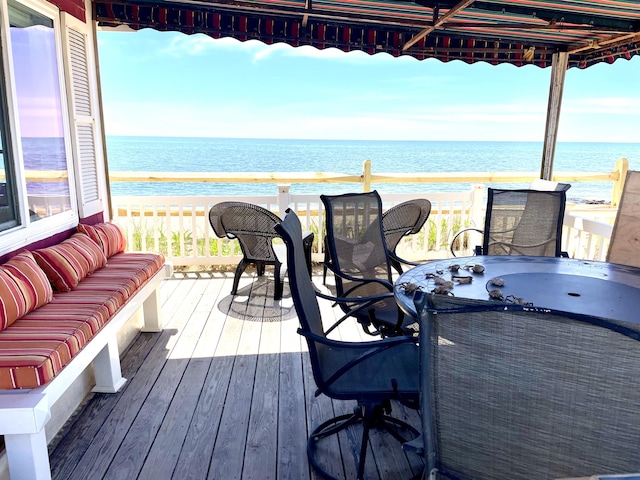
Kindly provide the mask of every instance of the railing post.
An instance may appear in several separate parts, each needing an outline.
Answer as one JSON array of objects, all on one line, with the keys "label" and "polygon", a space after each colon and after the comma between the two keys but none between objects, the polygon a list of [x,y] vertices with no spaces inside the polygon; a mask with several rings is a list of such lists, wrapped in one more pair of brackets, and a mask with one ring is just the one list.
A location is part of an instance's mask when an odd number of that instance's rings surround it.
[{"label": "railing post", "polygon": [[617,180],[614,180],[613,185],[612,201],[611,203],[612,207],[618,207],[621,197],[628,170],[628,160],[625,158],[621,158],[616,161],[614,171],[618,172],[618,176]]},{"label": "railing post", "polygon": [[282,185],[278,185],[278,196],[277,200],[279,213],[278,211],[279,217],[284,217],[286,209],[287,209],[290,203],[290,184],[284,184]]},{"label": "railing post", "polygon": [[363,184],[363,192],[366,193],[371,191],[371,160],[365,160],[363,163],[363,174],[362,178]]},{"label": "railing post", "polygon": [[482,228],[484,224],[484,216],[483,212],[484,202],[484,190],[485,186],[482,184],[472,184],[471,200],[470,211],[469,213],[471,221],[471,225],[478,228]]}]

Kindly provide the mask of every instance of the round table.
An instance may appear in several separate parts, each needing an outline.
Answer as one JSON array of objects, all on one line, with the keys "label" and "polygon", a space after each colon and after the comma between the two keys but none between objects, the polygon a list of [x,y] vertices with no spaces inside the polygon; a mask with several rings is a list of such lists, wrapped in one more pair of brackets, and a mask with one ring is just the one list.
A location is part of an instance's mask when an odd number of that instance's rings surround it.
[{"label": "round table", "polygon": [[[415,267],[400,276],[394,286],[395,297],[401,309],[407,314],[416,318],[411,287],[407,288],[407,284],[417,285],[422,291],[431,292],[437,287],[437,277],[454,283],[450,294],[465,298],[490,300],[489,290],[497,289],[504,300],[525,302],[534,306],[556,310],[590,315],[625,322],[640,324],[640,268],[594,261],[551,257],[507,256],[475,256],[432,261]],[[502,287],[491,282],[494,278],[502,279]],[[464,277],[471,277],[470,283],[459,283],[457,276],[462,282],[467,281]],[[473,272],[476,264],[476,270],[484,269],[483,273]],[[457,264],[460,268],[454,271]]]}]

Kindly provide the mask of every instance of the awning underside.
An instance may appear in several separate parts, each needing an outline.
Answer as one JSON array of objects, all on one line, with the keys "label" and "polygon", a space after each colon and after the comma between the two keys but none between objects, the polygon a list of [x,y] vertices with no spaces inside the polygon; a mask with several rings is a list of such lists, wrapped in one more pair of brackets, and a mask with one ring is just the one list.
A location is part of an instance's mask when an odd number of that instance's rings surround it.
[{"label": "awning underside", "polygon": [[95,4],[96,19],[101,27],[128,26],[133,29],[149,28],[182,32],[188,34],[203,33],[215,38],[232,37],[242,41],[256,39],[268,44],[282,42],[295,46],[310,45],[320,49],[334,47],[346,51],[360,50],[372,54],[383,52],[396,56],[407,54],[419,59],[436,58],[444,62],[457,59],[470,63],[482,61],[494,64],[509,63],[519,66],[529,64],[545,67],[551,65],[553,52],[569,51],[569,67],[585,68],[600,61],[612,62],[619,58],[629,59],[640,51],[640,3],[635,1],[485,1],[427,1],[413,2],[372,0],[273,0],[178,2],[97,0]]}]

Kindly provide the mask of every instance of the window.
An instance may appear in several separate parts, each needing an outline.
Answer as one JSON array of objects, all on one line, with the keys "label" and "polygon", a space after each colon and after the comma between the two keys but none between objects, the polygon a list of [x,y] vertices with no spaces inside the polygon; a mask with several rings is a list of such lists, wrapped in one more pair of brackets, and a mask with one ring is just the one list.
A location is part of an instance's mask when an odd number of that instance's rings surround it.
[{"label": "window", "polygon": [[[0,188],[0,231],[12,228],[18,225],[18,214],[14,181],[15,176],[11,160],[12,156],[10,153],[10,144],[7,140],[8,135],[8,131],[3,121],[6,116],[7,109],[3,100],[6,96],[3,88],[0,88]],[[3,83],[0,87],[4,87]]]},{"label": "window", "polygon": [[53,20],[17,2],[9,0],[8,5],[12,59],[23,166],[26,183],[27,202],[31,221],[36,221],[71,209],[71,201],[65,141],[65,132],[56,45],[56,34]]}]

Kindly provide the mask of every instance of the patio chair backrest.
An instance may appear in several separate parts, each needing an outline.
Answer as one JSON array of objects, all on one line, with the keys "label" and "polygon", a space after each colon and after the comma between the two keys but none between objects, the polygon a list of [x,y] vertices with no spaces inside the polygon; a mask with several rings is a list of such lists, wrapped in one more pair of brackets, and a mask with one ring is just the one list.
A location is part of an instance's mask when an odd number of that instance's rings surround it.
[{"label": "patio chair backrest", "polygon": [[631,266],[640,267],[640,171],[628,171],[621,197],[613,229],[607,254],[607,261]]},{"label": "patio chair backrest", "polygon": [[[413,199],[398,204],[385,211],[382,217],[383,230],[388,249],[392,252],[395,252],[397,246],[404,236],[417,234],[422,228],[430,215],[431,209],[431,202],[426,199]],[[393,266],[401,273],[402,269],[401,265],[392,262]]]},{"label": "patio chair backrest", "polygon": [[276,262],[277,258],[273,248],[273,240],[278,237],[273,227],[282,220],[271,211],[257,205],[243,202],[221,202],[211,208],[209,214],[210,223],[216,235],[220,237],[237,238],[244,255],[248,261]]},{"label": "patio chair backrest", "polygon": [[[321,199],[325,207],[327,244],[330,251],[330,260],[337,269],[356,278],[380,278],[392,282],[391,270],[388,259],[387,250],[382,224],[382,203],[377,191],[367,193],[352,193],[340,195],[321,195]],[[352,282],[342,278],[336,278],[336,283],[340,284],[338,292],[340,296],[358,285],[357,281]]]},{"label": "patio chair backrest", "polygon": [[426,445],[425,458],[430,462],[427,471],[435,468],[456,478],[472,478],[476,480],[518,480],[587,477],[597,473],[640,472],[640,416],[638,410],[640,347],[638,326],[620,325],[603,319],[498,302],[474,300],[419,292],[414,299],[420,318],[422,416]]},{"label": "patio chair backrest", "polygon": [[[379,195],[375,190],[367,193],[351,193],[340,195],[320,195],[325,209],[326,228],[325,247],[328,253],[325,257],[325,265],[329,267],[334,274],[337,297],[349,299],[384,295],[393,291],[391,265],[382,225],[382,203]],[[398,328],[402,325],[404,316],[391,295],[375,303],[369,310],[360,310],[355,314],[367,333],[390,335],[399,333]],[[340,308],[345,312],[353,311],[354,304],[340,302]],[[373,332],[368,328],[371,324],[374,328]]]},{"label": "patio chair backrest", "polygon": [[489,187],[483,239],[482,253],[488,255],[522,255],[545,256],[560,256],[562,227],[566,202],[566,190],[554,191],[494,189]]}]

